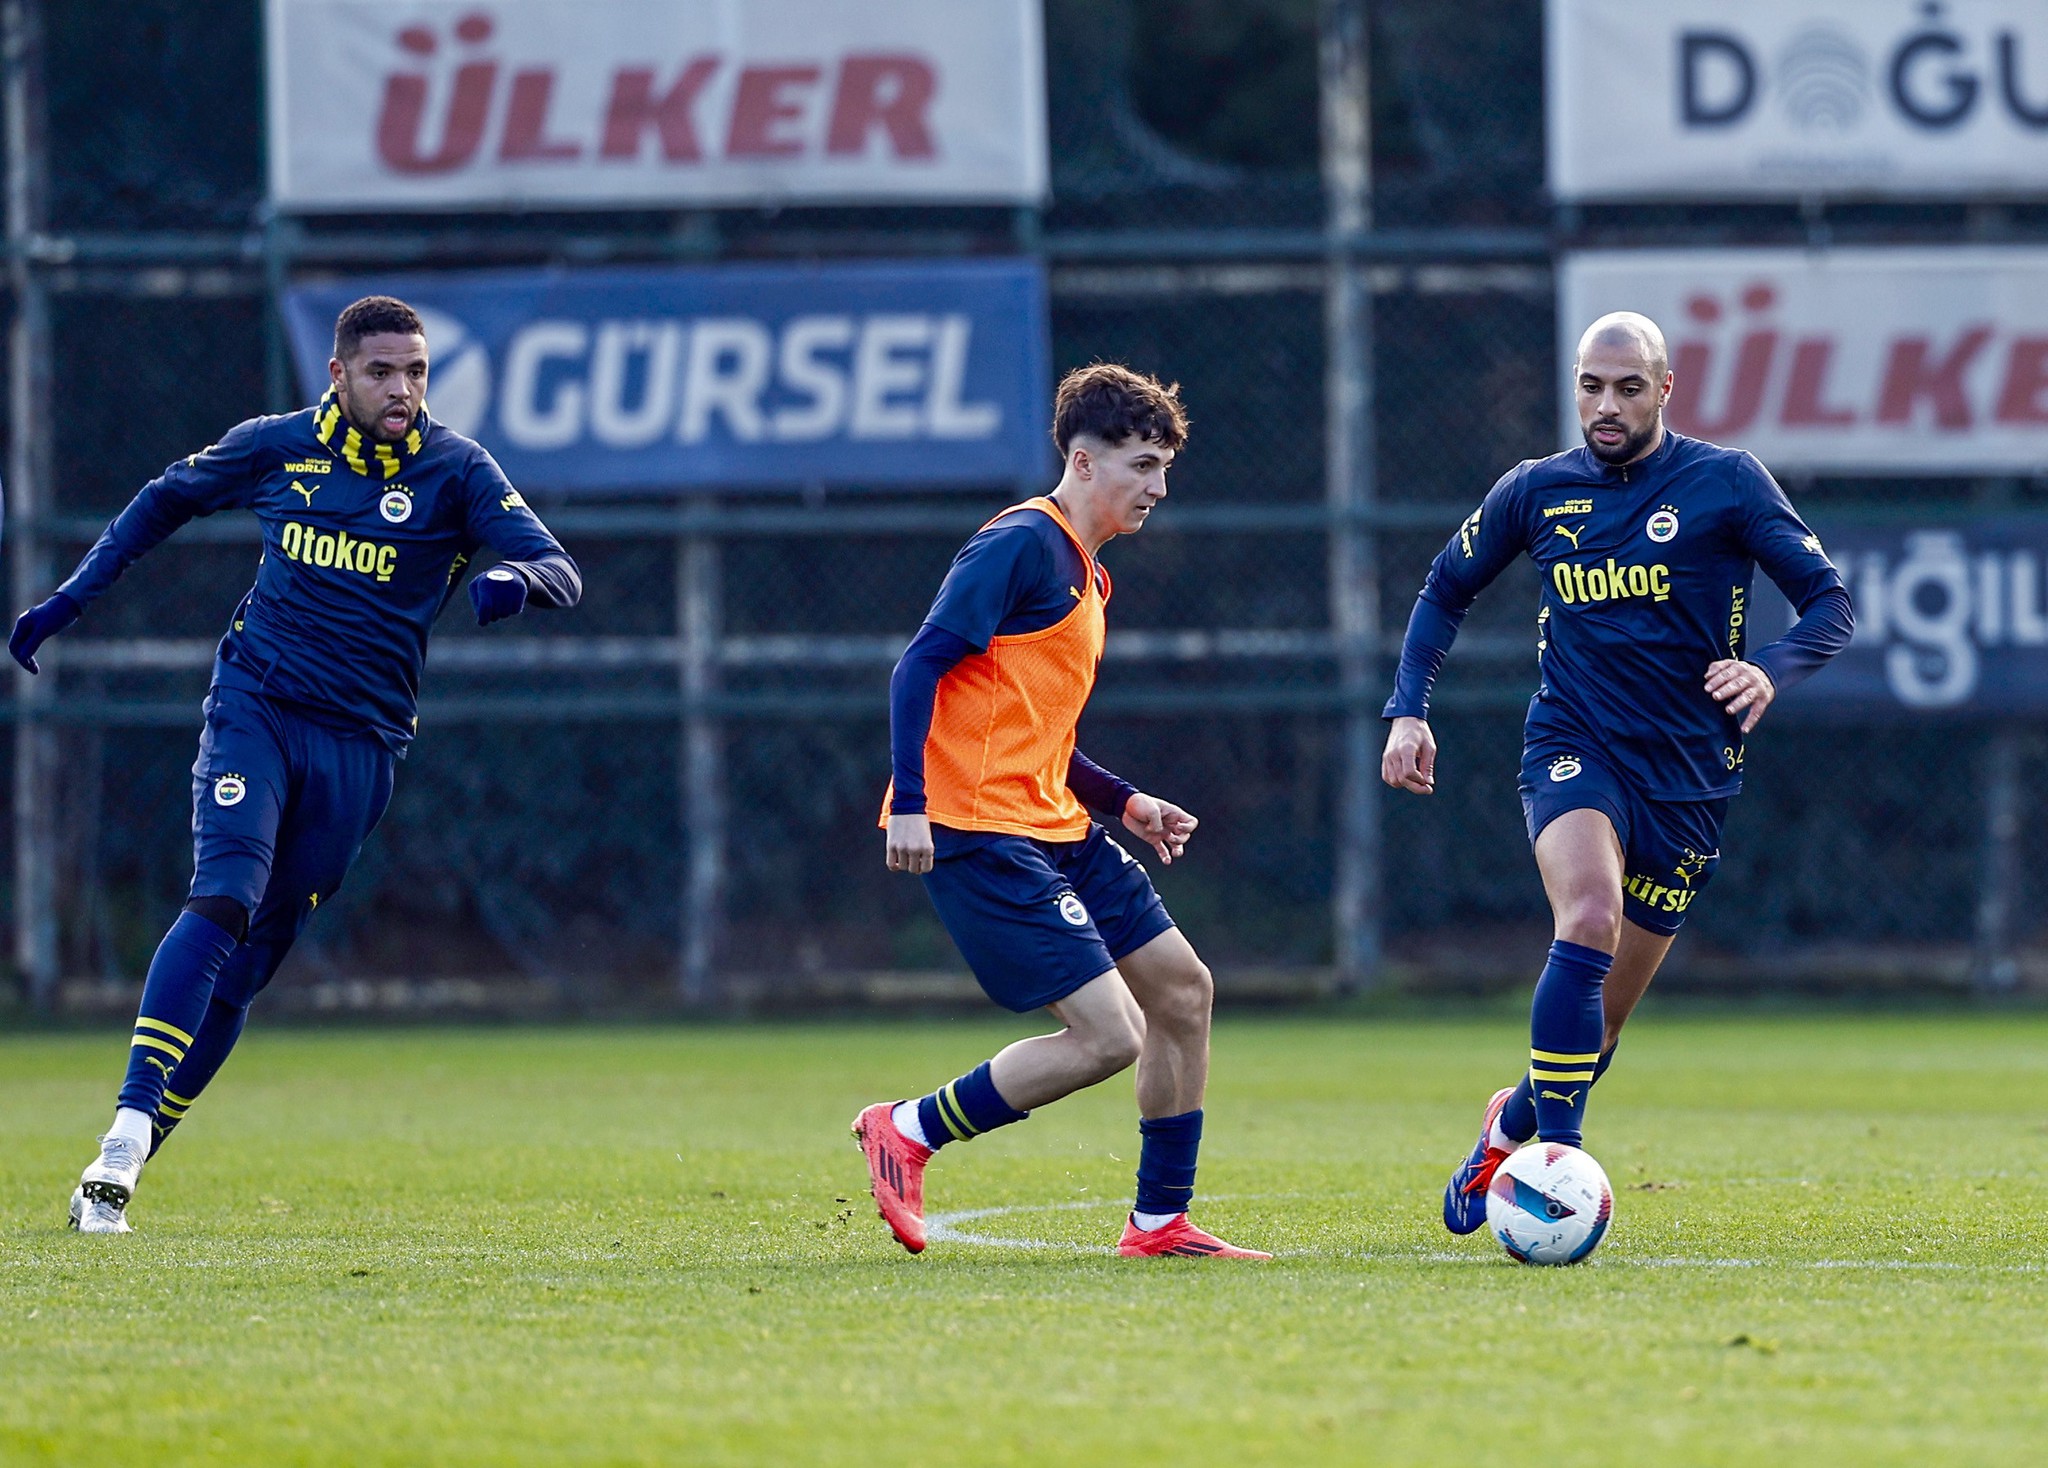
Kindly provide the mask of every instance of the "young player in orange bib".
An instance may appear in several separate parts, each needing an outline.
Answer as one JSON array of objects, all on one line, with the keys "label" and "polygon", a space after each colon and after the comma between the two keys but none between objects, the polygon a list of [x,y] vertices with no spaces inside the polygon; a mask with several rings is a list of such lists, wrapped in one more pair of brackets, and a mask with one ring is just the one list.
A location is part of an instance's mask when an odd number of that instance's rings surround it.
[{"label": "young player in orange bib", "polygon": [[1198,826],[1194,816],[1107,773],[1075,749],[1075,731],[1102,656],[1110,578],[1095,556],[1112,537],[1137,532],[1166,493],[1165,474],[1187,433],[1177,389],[1121,367],[1100,364],[1069,373],[1057,392],[1053,435],[1066,463],[1054,492],[1003,511],[958,554],[926,621],[898,664],[891,682],[892,782],[883,807],[888,869],[921,874],[938,914],[989,996],[1015,1013],[1049,1007],[1064,1028],[1020,1041],[922,1099],[870,1105],[854,1121],[881,1216],[907,1251],[924,1250],[923,1172],[936,1149],[986,1132],[1136,1064],[1141,1141],[1136,1200],[1118,1247],[1123,1256],[1270,1258],[1226,1243],[1189,1223],[1208,1064],[1212,977],[1165,910],[1144,869],[1089,816],[1118,819],[1170,865]]}]

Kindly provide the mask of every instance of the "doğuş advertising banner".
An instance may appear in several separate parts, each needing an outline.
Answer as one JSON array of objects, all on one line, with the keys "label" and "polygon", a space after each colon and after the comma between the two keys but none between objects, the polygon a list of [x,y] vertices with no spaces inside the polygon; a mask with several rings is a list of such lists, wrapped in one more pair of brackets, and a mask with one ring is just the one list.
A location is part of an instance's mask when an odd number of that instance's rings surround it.
[{"label": "do\u011fu\u015f advertising banner", "polygon": [[270,197],[286,210],[565,208],[730,203],[869,201],[1037,203],[1048,188],[1040,0],[336,0],[267,0]]},{"label": "do\u011fu\u015f advertising banner", "polygon": [[[1827,552],[1849,584],[1857,620],[1854,641],[1826,669],[1787,694],[1786,707],[1857,712],[2037,713],[2048,709],[2048,524],[2039,520],[1989,518],[1967,524],[1833,527],[1816,517]],[[1782,633],[1791,611],[1761,575],[1748,647],[1758,647]]]},{"label": "do\u011fu\u015f advertising banner", "polygon": [[1560,199],[1689,198],[1792,198],[1829,194],[1873,197],[2048,193],[2048,5],[2034,0],[1695,0],[1549,0],[1547,59],[1548,158],[1551,189]]},{"label": "do\u011fu\u015f advertising banner", "polygon": [[1033,262],[982,262],[496,272],[355,280],[293,289],[285,302],[297,363],[309,402],[326,387],[335,318],[352,299],[378,292],[396,295],[421,311],[430,350],[429,411],[440,421],[482,442],[521,487],[588,490],[853,485],[973,485],[1029,479],[1049,467],[1045,293],[1042,272]]},{"label": "do\u011fu\u015f advertising banner", "polygon": [[2048,464],[2048,250],[1985,247],[1929,249],[1622,251],[1570,255],[1563,264],[1560,297],[1564,443],[1580,444],[1569,358],[1585,325],[1610,310],[1636,310],[1659,322],[1670,346],[1675,383],[1666,417],[1680,431],[1751,451],[1775,471],[1930,474],[2037,471]]}]

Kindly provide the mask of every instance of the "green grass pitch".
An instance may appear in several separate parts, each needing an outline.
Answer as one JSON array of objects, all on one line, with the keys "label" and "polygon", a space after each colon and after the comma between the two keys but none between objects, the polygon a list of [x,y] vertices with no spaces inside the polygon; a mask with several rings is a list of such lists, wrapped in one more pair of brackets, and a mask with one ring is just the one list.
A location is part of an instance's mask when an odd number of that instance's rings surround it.
[{"label": "green grass pitch", "polygon": [[1594,1262],[1564,1271],[1517,1267],[1482,1237],[1451,1241],[1437,1223],[1438,1188],[1524,1038],[1506,1015],[1441,1022],[1226,1018],[1219,1031],[1198,1219],[1282,1256],[1267,1266],[1113,1258],[1136,1149],[1128,1082],[1113,1082],[937,1160],[928,1206],[966,1235],[907,1258],[874,1219],[846,1125],[860,1104],[949,1079],[1021,1029],[987,1024],[312,1033],[258,1028],[140,1190],[131,1238],[80,1239],[61,1228],[63,1202],[107,1111],[125,1036],[13,1036],[0,1049],[0,1463],[462,1464],[1445,1463],[1499,1455],[1585,1464],[2031,1462],[2048,1428],[2048,1022],[2031,1016],[1692,1017],[1651,1008],[1593,1102],[1591,1143],[1618,1186],[1617,1223]]}]

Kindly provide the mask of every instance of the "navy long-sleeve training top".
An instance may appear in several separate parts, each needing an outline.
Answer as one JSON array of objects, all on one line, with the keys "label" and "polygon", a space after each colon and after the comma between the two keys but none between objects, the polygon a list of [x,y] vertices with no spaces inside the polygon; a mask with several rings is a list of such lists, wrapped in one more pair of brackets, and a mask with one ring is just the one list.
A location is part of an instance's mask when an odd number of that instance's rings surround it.
[{"label": "navy long-sleeve training top", "polygon": [[[1658,449],[1634,465],[1610,466],[1583,447],[1521,464],[1501,478],[1436,559],[1413,609],[1386,718],[1427,715],[1431,686],[1467,610],[1479,592],[1519,555],[1529,555],[1544,577],[1537,627],[1540,680],[1526,720],[1529,737],[1561,731],[1613,752],[1653,799],[1688,802],[1739,792],[1744,753],[1739,716],[1731,716],[1704,691],[1706,669],[1713,660],[1743,658],[1764,668],[1780,693],[1810,675],[1848,644],[1854,616],[1842,579],[1776,482],[1753,456],[1667,431]],[[1745,653],[1750,588],[1757,565],[1782,589],[1800,616],[1783,637],[1752,654]]]},{"label": "navy long-sleeve training top", "polygon": [[114,519],[60,590],[86,608],[140,557],[192,519],[230,508],[252,509],[262,529],[264,546],[254,585],[237,606],[216,654],[213,684],[276,696],[351,726],[367,728],[401,752],[414,736],[419,683],[431,625],[461,584],[461,572],[481,546],[489,546],[525,578],[533,604],[572,607],[582,594],[578,568],[480,445],[421,414],[403,445],[370,445],[348,424],[330,394],[314,409],[244,421],[208,449],[172,464]]}]

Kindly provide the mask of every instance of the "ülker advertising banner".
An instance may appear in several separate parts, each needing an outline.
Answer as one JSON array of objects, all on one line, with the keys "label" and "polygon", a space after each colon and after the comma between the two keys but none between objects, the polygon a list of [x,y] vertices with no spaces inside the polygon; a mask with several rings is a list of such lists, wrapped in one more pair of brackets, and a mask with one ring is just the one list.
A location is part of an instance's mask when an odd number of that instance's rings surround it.
[{"label": "\u00fclker advertising banner", "polygon": [[1585,325],[1610,310],[1636,310],[1656,320],[1667,334],[1676,381],[1667,417],[1681,431],[1752,451],[1775,472],[1938,475],[2033,472],[2048,468],[2048,249],[1969,247],[1912,249],[1616,251],[1575,254],[1564,261],[1560,284],[1561,429],[1566,445],[1580,443],[1568,359]]},{"label": "\u00fclker advertising banner", "polygon": [[872,201],[1038,203],[1047,189],[1042,33],[1037,0],[377,0],[267,0],[270,188],[273,202],[290,211],[441,210]]}]

